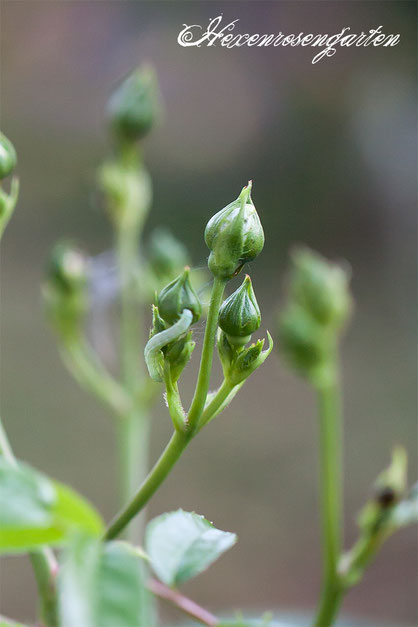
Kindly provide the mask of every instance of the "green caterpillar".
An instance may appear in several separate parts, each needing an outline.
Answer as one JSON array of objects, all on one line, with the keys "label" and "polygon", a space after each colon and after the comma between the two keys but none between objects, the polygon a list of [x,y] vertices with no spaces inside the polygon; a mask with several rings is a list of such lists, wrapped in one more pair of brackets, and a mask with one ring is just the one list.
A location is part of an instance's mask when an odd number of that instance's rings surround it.
[{"label": "green caterpillar", "polygon": [[185,309],[176,323],[167,329],[158,333],[150,338],[144,349],[144,355],[149,374],[154,381],[159,382],[163,382],[163,374],[161,364],[161,357],[160,352],[163,347],[178,339],[188,330],[192,323],[193,319],[193,313],[189,309]]}]

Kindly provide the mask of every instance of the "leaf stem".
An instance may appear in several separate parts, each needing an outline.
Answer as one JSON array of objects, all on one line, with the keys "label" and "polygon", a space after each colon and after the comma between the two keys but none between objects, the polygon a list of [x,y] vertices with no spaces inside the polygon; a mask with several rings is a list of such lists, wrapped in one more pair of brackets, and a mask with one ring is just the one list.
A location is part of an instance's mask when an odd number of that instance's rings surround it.
[{"label": "leaf stem", "polygon": [[153,594],[166,601],[172,604],[193,619],[208,627],[217,627],[220,623],[219,619],[208,611],[200,606],[189,598],[183,595],[179,591],[170,588],[164,584],[152,578],[148,583],[148,587]]},{"label": "leaf stem", "polygon": [[319,414],[320,469],[321,515],[323,556],[323,577],[321,598],[315,622],[315,627],[327,627],[332,624],[337,613],[342,599],[343,591],[337,569],[341,549],[342,487],[342,454],[340,394],[335,362],[330,380],[317,386]]}]

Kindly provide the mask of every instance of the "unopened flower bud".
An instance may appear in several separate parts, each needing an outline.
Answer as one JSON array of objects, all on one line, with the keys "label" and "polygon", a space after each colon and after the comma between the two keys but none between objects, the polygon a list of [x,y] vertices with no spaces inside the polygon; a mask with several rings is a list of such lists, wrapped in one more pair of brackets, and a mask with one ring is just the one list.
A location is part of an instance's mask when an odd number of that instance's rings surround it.
[{"label": "unopened flower bud", "polygon": [[152,269],[155,275],[159,278],[170,278],[176,275],[184,266],[188,264],[189,258],[187,250],[183,244],[179,240],[175,238],[169,230],[165,228],[159,227],[154,230],[151,234],[148,249],[148,258]]},{"label": "unopened flower bud", "polygon": [[256,209],[250,197],[252,184],[251,180],[243,189],[238,198],[212,217],[208,223],[205,232],[205,241],[211,252],[209,257],[208,266],[213,275],[226,280],[231,278],[238,273],[244,264],[256,258],[263,248],[264,244],[264,233]]},{"label": "unopened flower bud", "polygon": [[320,255],[306,248],[302,248],[295,251],[292,257],[294,264],[294,273],[291,287],[293,300],[299,304],[322,325],[329,325],[335,327],[340,327],[349,315],[351,308],[351,298],[348,285],[350,278],[349,272],[344,268],[328,261]]},{"label": "unopened flower bud", "polygon": [[68,339],[75,333],[79,332],[81,323],[87,308],[87,259],[82,252],[70,244],[66,243],[60,243],[55,246],[50,257],[47,268],[47,279],[43,290],[47,311],[52,323],[61,336]]},{"label": "unopened flower bud", "polygon": [[261,317],[260,310],[253,289],[250,277],[247,274],[242,284],[231,296],[225,300],[220,309],[219,320],[219,326],[224,331],[232,345],[241,346],[246,344],[250,339],[252,334],[260,327],[261,321]]},{"label": "unopened flower bud", "polygon": [[134,141],[142,139],[151,129],[159,112],[158,86],[155,74],[152,68],[143,66],[130,74],[120,85],[110,97],[107,109],[109,119],[116,135],[121,141]]},{"label": "unopened flower bud", "polygon": [[195,343],[192,339],[192,332],[190,331],[185,337],[181,338],[172,344],[168,346],[165,355],[165,357],[170,364],[170,374],[172,382],[175,383],[179,378],[182,372],[189,361],[195,347]]},{"label": "unopened flower bud", "polygon": [[152,198],[152,189],[151,178],[144,167],[139,168],[134,164],[125,164],[118,160],[106,161],[99,170],[99,184],[105,195],[107,208],[110,217],[115,224],[126,229],[138,229],[144,221],[150,207]]},{"label": "unopened flower bud", "polygon": [[329,333],[301,307],[295,304],[291,304],[280,317],[279,322],[279,340],[281,349],[285,358],[298,370],[309,377],[313,377],[326,366],[329,356],[329,352],[332,345]]},{"label": "unopened flower bud", "polygon": [[9,176],[16,166],[17,160],[16,152],[13,145],[10,141],[5,135],[0,132],[0,179],[7,178],[5,177]]},{"label": "unopened flower bud", "polygon": [[175,323],[180,317],[183,311],[187,309],[191,311],[193,315],[193,323],[197,322],[201,315],[202,311],[202,307],[199,299],[191,284],[189,275],[190,273],[190,268],[186,267],[181,275],[165,287],[160,293],[158,297],[158,304],[159,314],[164,321],[171,325]]},{"label": "unopened flower bud", "polygon": [[50,281],[58,289],[67,293],[77,291],[85,286],[87,278],[87,260],[85,255],[77,248],[66,242],[60,242],[54,248],[49,259],[47,272]]}]

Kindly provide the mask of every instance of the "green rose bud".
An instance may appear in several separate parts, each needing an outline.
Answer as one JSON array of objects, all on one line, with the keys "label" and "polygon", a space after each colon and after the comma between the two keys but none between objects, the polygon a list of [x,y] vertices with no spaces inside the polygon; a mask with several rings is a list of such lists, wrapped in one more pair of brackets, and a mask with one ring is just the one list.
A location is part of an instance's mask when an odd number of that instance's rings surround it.
[{"label": "green rose bud", "polygon": [[168,346],[165,355],[166,360],[170,363],[170,374],[172,383],[177,382],[182,372],[189,361],[195,347],[195,343],[192,339],[192,333],[190,330],[184,338],[181,338],[172,344]]},{"label": "green rose bud", "polygon": [[160,293],[158,297],[158,304],[159,314],[164,321],[171,325],[177,321],[184,310],[187,309],[193,313],[193,323],[198,321],[202,312],[202,307],[198,297],[191,284],[189,275],[190,273],[190,268],[186,267],[181,275],[164,288]]},{"label": "green rose bud", "polygon": [[301,307],[295,304],[291,304],[280,317],[278,333],[281,350],[284,356],[292,366],[310,378],[324,374],[323,370],[327,365],[333,344],[329,332],[325,329]]},{"label": "green rose bud", "polygon": [[107,110],[110,123],[117,137],[121,140],[130,142],[142,139],[151,129],[159,112],[159,101],[157,81],[154,71],[150,68],[143,66],[132,73],[124,80],[109,99]]},{"label": "green rose bud", "polygon": [[213,275],[223,279],[230,279],[239,272],[244,264],[256,258],[263,248],[264,244],[264,233],[256,210],[250,196],[252,185],[251,181],[243,189],[239,197],[211,218],[207,225],[205,232],[205,241],[211,252],[209,257],[208,266]]},{"label": "green rose bud", "polygon": [[296,250],[292,256],[294,267],[294,273],[291,288],[291,294],[295,302],[301,305],[319,324],[340,327],[346,320],[350,312],[352,303],[348,285],[350,276],[346,269],[328,261],[320,255],[308,249],[304,248]]},{"label": "green rose bud", "polygon": [[54,248],[51,254],[48,264],[47,272],[49,279],[56,289],[66,293],[75,292],[83,289],[86,284],[87,278],[87,258],[80,250],[69,243],[65,242],[60,242]]},{"label": "green rose bud", "polygon": [[242,284],[231,296],[225,300],[221,307],[219,317],[219,326],[224,331],[232,345],[241,346],[246,344],[250,339],[252,334],[260,327],[261,321],[261,317],[260,310],[253,289],[250,277],[247,274]]},{"label": "green rose bud", "polygon": [[148,249],[148,258],[152,269],[155,275],[159,278],[170,278],[176,275],[184,266],[188,264],[189,258],[187,250],[183,244],[173,236],[168,229],[159,227],[154,230],[151,234]]},{"label": "green rose bud", "polygon": [[17,160],[16,152],[13,145],[10,141],[5,135],[0,132],[0,179],[3,179],[10,175],[16,166]]},{"label": "green rose bud", "polygon": [[152,198],[152,188],[151,179],[144,167],[138,168],[135,163],[127,164],[115,160],[104,163],[99,171],[99,184],[106,197],[107,211],[114,224],[127,229],[139,229],[143,223],[150,207]]},{"label": "green rose bud", "polygon": [[224,377],[231,382],[234,386],[240,384],[262,365],[271,352],[273,345],[273,341],[270,334],[267,332],[269,344],[268,348],[263,351],[265,340],[259,340],[248,347],[238,347],[231,344],[226,334],[221,329],[218,333],[217,344],[218,351],[222,366]]},{"label": "green rose bud", "polygon": [[87,309],[87,258],[80,250],[68,243],[59,243],[54,247],[47,266],[47,278],[43,291],[47,312],[54,327],[64,339],[68,339],[80,331],[82,321]]}]

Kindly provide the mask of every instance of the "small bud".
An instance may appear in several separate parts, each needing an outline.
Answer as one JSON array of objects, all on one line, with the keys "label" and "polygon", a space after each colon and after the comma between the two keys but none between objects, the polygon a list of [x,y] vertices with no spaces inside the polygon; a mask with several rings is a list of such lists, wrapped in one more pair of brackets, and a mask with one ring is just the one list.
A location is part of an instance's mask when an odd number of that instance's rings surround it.
[{"label": "small bud", "polygon": [[231,296],[225,300],[221,307],[219,317],[219,326],[226,334],[231,344],[239,346],[245,345],[250,339],[252,334],[260,327],[261,321],[261,317],[260,310],[253,289],[250,277],[247,274],[242,284]]},{"label": "small bud", "polygon": [[152,196],[152,189],[151,178],[144,167],[139,168],[132,164],[125,164],[118,160],[105,162],[100,169],[98,178],[99,184],[106,197],[106,208],[111,219],[116,225],[129,229],[134,228],[138,229],[144,221],[151,204]]},{"label": "small bud", "polygon": [[252,185],[251,181],[243,189],[239,197],[211,218],[205,229],[205,241],[211,252],[208,261],[209,268],[213,275],[223,279],[229,279],[238,273],[244,264],[256,258],[263,248],[264,244],[264,233],[256,210],[250,196]]},{"label": "small bud", "polygon": [[398,446],[393,449],[391,463],[389,467],[380,474],[375,483],[375,494],[374,499],[368,502],[361,511],[358,520],[359,525],[363,531],[373,534],[389,534],[400,521],[396,519],[400,510],[397,509],[406,492],[407,472],[407,457],[406,452],[402,447]]},{"label": "small bud", "polygon": [[292,256],[294,267],[294,274],[291,289],[291,293],[294,301],[301,305],[319,324],[339,327],[346,321],[351,309],[351,298],[348,285],[350,277],[346,269],[328,261],[320,255],[306,248],[295,250]]},{"label": "small bud", "polygon": [[60,335],[67,339],[80,330],[81,323],[87,308],[87,259],[81,251],[67,243],[59,243],[54,247],[47,266],[47,280],[43,290],[47,311],[52,323]]},{"label": "small bud", "polygon": [[168,229],[159,227],[152,232],[150,237],[148,249],[148,258],[152,269],[155,275],[159,278],[171,278],[177,275],[180,270],[189,263],[189,256],[186,248],[179,240],[174,237]]},{"label": "small bud", "polygon": [[60,242],[54,248],[49,259],[47,271],[49,279],[56,288],[67,293],[77,291],[85,286],[87,275],[87,261],[85,255],[78,249],[66,242]]},{"label": "small bud", "polygon": [[285,358],[298,370],[309,377],[314,377],[323,370],[327,363],[331,346],[331,338],[328,332],[301,307],[295,304],[290,304],[283,314],[280,316],[278,332],[281,350]]},{"label": "small bud", "polygon": [[0,179],[3,179],[10,175],[16,166],[17,160],[16,152],[13,145],[10,141],[5,135],[0,132]]},{"label": "small bud", "polygon": [[189,361],[195,347],[195,342],[191,340],[192,333],[191,331],[183,338],[181,338],[172,344],[168,346],[165,355],[166,360],[170,363],[170,376],[173,383],[177,382],[182,372]]},{"label": "small bud", "polygon": [[160,293],[158,297],[158,302],[159,314],[164,321],[171,325],[177,321],[184,310],[187,309],[193,313],[193,323],[198,321],[202,312],[202,307],[198,297],[191,284],[189,276],[190,268],[186,267],[181,275],[164,288]]},{"label": "small bud", "polygon": [[246,379],[258,368],[262,365],[272,351],[273,345],[273,341],[271,335],[267,332],[269,343],[268,348],[263,351],[265,340],[259,340],[246,348],[233,346],[224,332],[220,331],[218,335],[217,346],[225,378],[229,380],[234,386],[240,384]]},{"label": "small bud", "polygon": [[110,122],[117,137],[123,141],[134,141],[142,139],[151,129],[159,112],[158,86],[155,74],[151,68],[143,66],[132,73],[122,82],[109,99],[107,111]]},{"label": "small bud", "polygon": [[376,490],[376,501],[383,507],[387,507],[390,499],[390,506],[401,499],[404,495],[406,490],[407,474],[407,455],[405,449],[400,446],[396,446],[392,453],[392,458],[390,466],[377,478],[375,486]]}]

